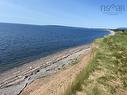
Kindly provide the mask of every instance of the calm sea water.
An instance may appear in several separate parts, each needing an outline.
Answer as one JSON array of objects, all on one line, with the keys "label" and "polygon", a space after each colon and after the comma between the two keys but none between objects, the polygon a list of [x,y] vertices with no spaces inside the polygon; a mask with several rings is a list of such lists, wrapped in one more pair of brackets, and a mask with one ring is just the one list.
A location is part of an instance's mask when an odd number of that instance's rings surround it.
[{"label": "calm sea water", "polygon": [[99,29],[94,29],[76,28],[72,27],[56,26],[44,26],[26,25],[10,24],[0,23],[0,72],[2,72],[14,67],[18,66],[34,59],[35,59],[46,56],[52,53],[54,53],[58,51],[72,47],[90,43],[91,42],[95,39],[103,36],[108,34],[110,33],[105,30]]}]

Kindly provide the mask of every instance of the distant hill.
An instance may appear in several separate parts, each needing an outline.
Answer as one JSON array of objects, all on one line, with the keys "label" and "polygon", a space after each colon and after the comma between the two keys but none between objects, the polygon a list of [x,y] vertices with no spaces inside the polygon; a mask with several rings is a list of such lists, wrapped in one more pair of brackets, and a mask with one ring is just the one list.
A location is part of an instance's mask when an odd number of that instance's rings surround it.
[{"label": "distant hill", "polygon": [[119,28],[116,29],[123,30],[127,30],[127,27],[121,27]]},{"label": "distant hill", "polygon": [[127,28],[125,27],[119,27],[121,28],[111,29],[112,30],[119,31],[123,31],[123,32],[127,31]]}]

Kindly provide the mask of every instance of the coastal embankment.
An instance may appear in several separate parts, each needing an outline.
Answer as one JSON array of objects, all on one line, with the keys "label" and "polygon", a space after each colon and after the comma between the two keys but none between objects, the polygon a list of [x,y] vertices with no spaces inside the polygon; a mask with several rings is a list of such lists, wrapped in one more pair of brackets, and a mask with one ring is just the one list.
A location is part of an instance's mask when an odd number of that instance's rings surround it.
[{"label": "coastal embankment", "polygon": [[[45,95],[49,94],[48,93],[52,95],[57,95],[57,93],[59,93],[58,95],[59,95],[65,91],[70,83],[71,82],[74,80],[78,73],[82,70],[85,65],[89,63],[92,49],[90,44],[88,45],[84,45],[72,48],[67,49],[56,53],[49,56],[45,57],[39,59],[23,65],[19,67],[16,67],[10,70],[0,74],[0,95],[27,95],[31,94],[36,95],[38,94],[33,94],[37,92],[36,91]],[[113,32],[110,31],[112,35],[114,35]],[[46,88],[43,90],[41,89]],[[57,88],[59,89],[54,89]],[[62,90],[61,88],[62,86]],[[77,64],[78,63],[80,64]],[[38,87],[35,87],[36,86]]]},{"label": "coastal embankment", "polygon": [[94,56],[91,61],[78,75],[75,80],[69,88],[65,93],[64,95],[127,95],[127,72],[126,74],[127,68],[127,43],[126,45],[127,39],[127,31],[117,31],[116,30],[115,35],[109,36],[103,37],[105,38],[97,39],[98,40],[94,41],[95,49]]},{"label": "coastal embankment", "polygon": [[[75,65],[74,65],[66,69],[62,70],[59,72],[55,74],[54,75],[39,79],[33,82],[24,89],[22,91],[20,95],[63,95],[66,91],[66,90],[70,89],[67,87],[70,87],[79,73],[85,68],[90,61],[94,55],[93,54],[95,47],[92,45],[89,49],[89,51],[85,52],[80,59],[77,60],[79,61],[74,62],[77,64]],[[114,31],[112,31],[108,30],[110,31],[110,35],[115,35]]]}]

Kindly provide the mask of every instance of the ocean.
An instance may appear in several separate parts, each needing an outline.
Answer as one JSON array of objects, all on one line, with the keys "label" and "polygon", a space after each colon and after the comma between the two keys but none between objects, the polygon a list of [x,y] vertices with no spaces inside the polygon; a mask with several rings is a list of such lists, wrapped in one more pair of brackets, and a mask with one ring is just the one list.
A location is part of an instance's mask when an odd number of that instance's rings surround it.
[{"label": "ocean", "polygon": [[93,29],[87,28],[69,27],[65,26],[49,25],[32,25],[18,24],[0,23],[0,73],[8,70],[26,63],[37,59],[43,57],[44,57],[49,55],[69,48],[87,44],[91,43],[91,42],[97,38],[103,37],[104,35],[108,35],[110,32],[105,29]]}]

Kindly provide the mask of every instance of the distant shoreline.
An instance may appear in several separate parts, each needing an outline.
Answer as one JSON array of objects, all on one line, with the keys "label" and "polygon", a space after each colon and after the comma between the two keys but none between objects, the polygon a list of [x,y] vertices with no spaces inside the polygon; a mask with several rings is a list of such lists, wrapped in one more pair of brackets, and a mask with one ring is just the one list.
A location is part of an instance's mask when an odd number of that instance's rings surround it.
[{"label": "distant shoreline", "polygon": [[108,35],[115,35],[115,32],[111,30],[107,30],[111,33]]}]

